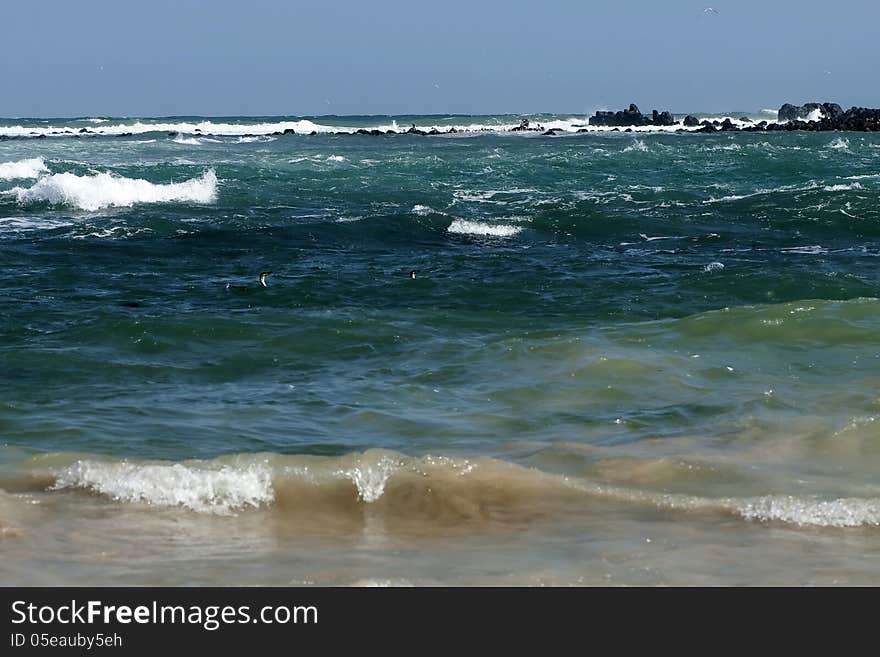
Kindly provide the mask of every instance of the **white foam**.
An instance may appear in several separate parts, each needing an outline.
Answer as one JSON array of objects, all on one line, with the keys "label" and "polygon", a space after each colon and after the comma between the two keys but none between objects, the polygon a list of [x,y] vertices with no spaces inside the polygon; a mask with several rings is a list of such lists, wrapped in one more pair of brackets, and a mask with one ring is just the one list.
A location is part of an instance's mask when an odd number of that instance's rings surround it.
[{"label": "white foam", "polygon": [[144,503],[157,506],[182,507],[195,511],[224,514],[247,507],[257,507],[272,502],[274,498],[270,469],[264,464],[255,463],[242,467],[228,466],[205,468],[180,464],[134,464],[126,462],[104,462],[81,460],[57,473],[54,489],[80,488],[94,491],[119,501]]},{"label": "white foam", "polygon": [[[286,120],[252,123],[246,121],[230,122],[206,120],[195,122],[170,122],[158,120],[140,119],[126,122],[120,119],[112,119],[90,127],[88,133],[80,133],[80,124],[66,124],[31,126],[17,125],[0,127],[0,135],[15,137],[45,136],[50,137],[68,137],[75,134],[103,135],[142,134],[152,132],[176,133],[202,138],[208,135],[250,138],[254,136],[263,136],[290,131],[300,135],[312,133],[353,133],[360,129],[388,131],[404,134],[410,126],[399,126],[395,120],[385,124],[354,126],[320,124],[310,120]],[[452,128],[461,133],[508,133],[519,125],[520,118],[501,117],[497,118],[488,117],[469,123],[434,123],[425,119],[416,122],[416,128],[426,132],[436,130],[441,133],[446,133]],[[568,133],[584,130],[594,133],[619,132],[621,128],[610,126],[589,126],[587,117],[561,116],[547,119],[529,118],[533,127],[542,131],[553,129]],[[631,126],[632,133],[660,133],[697,130],[700,126],[687,128],[679,124],[669,126]],[[735,126],[747,124],[731,117]],[[521,134],[534,135],[536,131],[529,131]]]},{"label": "white foam", "polygon": [[862,189],[862,187],[858,182],[850,184],[839,184],[827,186],[823,187],[824,191],[847,191],[859,189]]},{"label": "white foam", "polygon": [[32,179],[37,178],[48,171],[43,158],[39,157],[10,162],[0,163],[0,180],[27,179]]},{"label": "white foam", "polygon": [[806,117],[803,120],[810,122],[818,121],[824,118],[825,113],[821,107],[817,107],[808,113]]},{"label": "white foam", "polygon": [[781,495],[771,495],[738,501],[732,501],[735,510],[743,517],[749,520],[770,521],[780,521],[800,525],[810,525],[832,527],[856,527],[866,525],[880,525],[880,500],[876,499],[843,498],[832,500],[824,500]]},{"label": "white foam", "polygon": [[703,270],[705,272],[719,271],[724,269],[724,264],[720,262],[711,262],[704,267]]},{"label": "white foam", "polygon": [[624,148],[622,152],[646,152],[649,150],[647,146],[643,140],[635,139],[632,144]]},{"label": "white foam", "polygon": [[522,227],[507,225],[492,225],[459,219],[455,219],[447,229],[449,233],[465,234],[477,236],[508,237],[514,236],[522,231]]},{"label": "white foam", "polygon": [[364,459],[356,466],[339,472],[336,474],[350,479],[358,489],[359,497],[364,501],[368,503],[374,502],[380,498],[384,492],[387,481],[399,468],[398,462],[388,456],[383,456],[371,464]]},{"label": "white foam", "polygon": [[267,143],[272,141],[276,141],[274,137],[264,136],[243,136],[238,139],[236,143]]},{"label": "white foam", "polygon": [[837,150],[849,150],[849,143],[848,139],[844,138],[838,137],[831,142],[827,147]]},{"label": "white foam", "polygon": [[412,209],[413,213],[419,216],[426,216],[435,212],[431,207],[424,205],[415,205]]},{"label": "white foam", "polygon": [[347,159],[343,156],[335,155],[331,155],[326,158],[327,161],[336,162],[343,162]]},{"label": "white foam", "polygon": [[199,139],[195,138],[190,138],[179,135],[172,140],[175,143],[185,145],[201,145],[202,143]]},{"label": "white foam", "polygon": [[108,173],[101,173],[90,176],[80,176],[70,173],[57,174],[40,179],[30,188],[17,187],[6,193],[15,195],[20,204],[43,202],[59,205],[70,205],[86,211],[93,211],[108,207],[130,207],[136,204],[151,203],[184,202],[209,203],[215,201],[218,181],[212,168],[200,177],[179,183],[157,184],[141,179],[131,179]]},{"label": "white foam", "polygon": [[72,222],[63,220],[38,217],[5,217],[0,219],[0,233],[5,232],[20,232],[34,230],[49,230],[64,227],[68,227],[74,225]]},{"label": "white foam", "polygon": [[706,148],[700,149],[705,152],[722,151],[739,151],[743,148],[739,144],[735,143],[720,145],[714,145]]}]

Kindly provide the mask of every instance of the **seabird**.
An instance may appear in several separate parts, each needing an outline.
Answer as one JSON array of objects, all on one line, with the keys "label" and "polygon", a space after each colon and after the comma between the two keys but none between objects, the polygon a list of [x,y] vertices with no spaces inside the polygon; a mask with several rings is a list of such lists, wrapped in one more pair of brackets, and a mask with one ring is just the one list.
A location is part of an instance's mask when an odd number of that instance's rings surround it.
[{"label": "seabird", "polygon": [[[265,280],[267,276],[271,275],[274,272],[268,271],[264,271],[259,273],[259,283],[263,288],[267,287]],[[245,290],[251,289],[249,286],[235,285],[228,283],[226,285],[226,289]]]},{"label": "seabird", "polygon": [[409,273],[410,280],[411,279],[415,279],[417,278],[418,270],[411,270]]},{"label": "seabird", "polygon": [[719,12],[715,9],[711,7],[708,7],[703,10],[704,15],[705,14],[710,14],[719,15]]}]

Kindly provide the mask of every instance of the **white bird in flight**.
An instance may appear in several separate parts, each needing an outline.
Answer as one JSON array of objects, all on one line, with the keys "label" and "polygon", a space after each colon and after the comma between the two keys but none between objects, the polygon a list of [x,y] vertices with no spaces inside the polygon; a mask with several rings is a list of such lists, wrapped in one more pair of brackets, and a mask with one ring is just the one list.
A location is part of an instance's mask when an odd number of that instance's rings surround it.
[{"label": "white bird in flight", "polygon": [[717,10],[711,7],[708,7],[703,10],[704,13],[718,15],[719,13]]}]

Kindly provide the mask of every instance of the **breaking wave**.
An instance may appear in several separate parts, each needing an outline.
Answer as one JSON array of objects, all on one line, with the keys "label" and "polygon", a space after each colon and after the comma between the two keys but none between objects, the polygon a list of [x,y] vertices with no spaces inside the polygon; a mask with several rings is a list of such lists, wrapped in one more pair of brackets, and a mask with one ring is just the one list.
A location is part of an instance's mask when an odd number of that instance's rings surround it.
[{"label": "breaking wave", "polygon": [[82,210],[93,211],[109,207],[130,207],[137,204],[180,202],[210,203],[216,199],[218,181],[214,170],[210,169],[200,177],[179,183],[157,184],[141,179],[132,179],[108,173],[101,173],[89,176],[79,176],[72,173],[64,173],[43,177],[29,188],[17,187],[4,193],[14,195],[21,204],[43,203],[72,206]]},{"label": "breaking wave", "polygon": [[522,227],[507,225],[491,225],[478,222],[459,219],[455,219],[446,230],[451,233],[462,234],[477,236],[506,237],[511,237],[518,234],[522,231]]},{"label": "breaking wave", "polygon": [[44,159],[39,157],[10,162],[0,163],[0,180],[7,180],[37,178],[48,171]]},{"label": "breaking wave", "polygon": [[181,508],[192,512],[224,515],[262,508],[286,514],[308,513],[329,522],[334,517],[357,517],[368,509],[391,516],[446,522],[527,518],[537,515],[554,516],[584,509],[589,498],[687,512],[730,514],[751,521],[838,528],[880,526],[880,499],[847,497],[825,499],[807,495],[768,495],[714,498],[610,485],[592,479],[559,475],[490,458],[411,457],[395,452],[377,449],[335,457],[264,454],[227,456],[208,461],[146,463],[81,459],[53,471],[48,478],[48,490],[83,489],[118,502]]}]

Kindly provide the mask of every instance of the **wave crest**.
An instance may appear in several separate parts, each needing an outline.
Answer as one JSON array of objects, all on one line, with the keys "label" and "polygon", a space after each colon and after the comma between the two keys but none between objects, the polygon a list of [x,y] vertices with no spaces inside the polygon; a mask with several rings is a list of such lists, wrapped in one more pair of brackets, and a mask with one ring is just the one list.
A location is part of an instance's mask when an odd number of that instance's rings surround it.
[{"label": "wave crest", "polygon": [[48,172],[44,159],[41,157],[10,162],[0,163],[0,180],[7,180],[37,178],[44,173]]},{"label": "wave crest", "polygon": [[217,468],[191,467],[180,463],[170,464],[135,464],[127,462],[102,462],[81,460],[59,472],[52,489],[81,488],[105,495],[117,501],[146,503],[159,506],[179,506],[198,512],[227,513],[247,507],[257,507],[274,499],[270,470],[267,466],[255,463],[243,468],[224,466]]},{"label": "wave crest", "polygon": [[505,237],[511,237],[518,234],[522,231],[522,227],[507,225],[491,225],[478,222],[459,219],[455,219],[446,230],[451,233],[464,234],[476,236]]},{"label": "wave crest", "polygon": [[53,490],[84,489],[120,502],[182,508],[199,513],[224,514],[263,508],[279,518],[298,518],[297,528],[304,529],[311,526],[321,531],[335,525],[343,527],[363,520],[364,514],[392,521],[440,524],[514,522],[541,517],[563,517],[584,507],[589,499],[679,511],[733,515],[746,521],[777,522],[793,525],[843,528],[880,526],[880,499],[851,497],[827,498],[778,494],[734,497],[698,496],[610,484],[604,480],[557,474],[486,457],[471,459],[426,456],[414,457],[378,449],[336,457],[263,455],[238,455],[211,460],[170,463],[143,463],[82,459],[52,472],[48,479],[35,477],[34,482]]},{"label": "wave crest", "polygon": [[141,179],[132,179],[108,173],[101,173],[89,176],[79,176],[72,173],[56,174],[42,178],[29,188],[16,187],[6,193],[15,195],[20,204],[47,203],[54,205],[67,205],[88,211],[94,211],[108,207],[130,207],[136,204],[179,202],[209,203],[215,201],[218,181],[214,170],[210,169],[200,177],[179,183],[157,184]]}]

